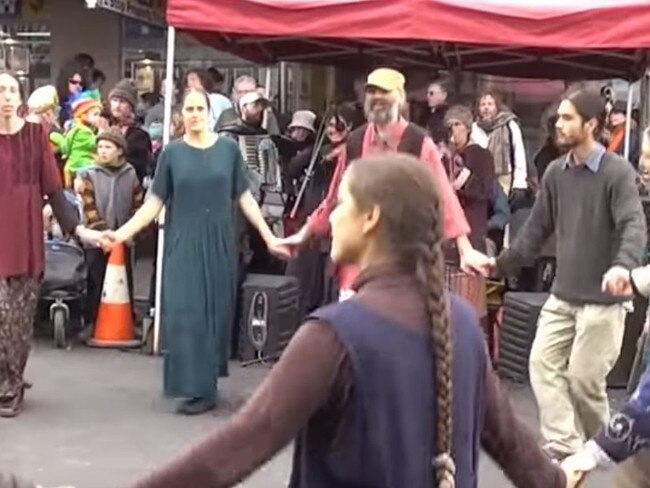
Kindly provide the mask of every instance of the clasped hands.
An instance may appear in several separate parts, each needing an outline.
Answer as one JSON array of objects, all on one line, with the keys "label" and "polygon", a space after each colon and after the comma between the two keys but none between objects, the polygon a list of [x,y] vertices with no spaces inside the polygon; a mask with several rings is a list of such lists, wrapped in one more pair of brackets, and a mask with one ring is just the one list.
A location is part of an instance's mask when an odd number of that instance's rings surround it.
[{"label": "clasped hands", "polygon": [[76,234],[82,242],[92,246],[100,247],[107,253],[109,253],[115,245],[123,241],[118,235],[116,231],[109,230],[105,231],[100,231],[87,228],[83,226],[79,226],[76,230]]}]

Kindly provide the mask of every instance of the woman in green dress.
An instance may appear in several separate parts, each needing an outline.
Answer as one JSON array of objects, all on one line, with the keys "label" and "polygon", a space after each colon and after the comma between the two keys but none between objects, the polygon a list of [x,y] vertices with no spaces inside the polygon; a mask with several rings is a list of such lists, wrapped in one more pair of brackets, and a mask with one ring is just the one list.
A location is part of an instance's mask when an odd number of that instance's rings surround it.
[{"label": "woman in green dress", "polygon": [[207,93],[191,88],[184,94],[182,106],[185,134],[182,139],[169,144],[161,154],[150,196],[133,218],[114,233],[105,235],[105,244],[128,241],[155,219],[164,207],[166,228],[163,267],[162,310],[163,338],[165,351],[164,364],[164,391],[167,396],[185,399],[179,404],[178,413],[192,415],[212,410],[216,405],[217,377],[226,375],[230,340],[229,335],[235,300],[236,259],[234,233],[234,204],[238,204],[243,214],[259,232],[270,251],[281,256],[288,256],[287,252],[270,230],[249,190],[242,156],[235,142],[212,133],[208,124],[210,111]]}]

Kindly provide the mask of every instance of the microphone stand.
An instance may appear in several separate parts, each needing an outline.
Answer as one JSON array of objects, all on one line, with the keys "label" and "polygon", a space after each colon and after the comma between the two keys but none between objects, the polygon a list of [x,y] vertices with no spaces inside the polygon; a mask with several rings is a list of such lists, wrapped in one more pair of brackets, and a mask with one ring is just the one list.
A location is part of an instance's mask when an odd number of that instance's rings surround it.
[{"label": "microphone stand", "polygon": [[325,128],[334,111],[333,107],[329,107],[321,121],[314,146],[312,150],[311,159],[304,178],[290,214],[290,218],[295,218],[307,188],[314,174],[316,163],[319,158],[321,149],[325,140],[326,132]]}]

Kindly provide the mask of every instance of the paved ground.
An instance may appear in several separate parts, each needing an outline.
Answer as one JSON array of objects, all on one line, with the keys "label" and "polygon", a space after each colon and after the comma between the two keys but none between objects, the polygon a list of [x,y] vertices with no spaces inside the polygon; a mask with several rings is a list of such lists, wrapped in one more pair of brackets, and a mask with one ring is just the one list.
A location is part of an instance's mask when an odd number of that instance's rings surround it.
[{"label": "paved ground", "polygon": [[[224,423],[233,410],[245,400],[267,372],[264,368],[243,369],[233,363],[231,377],[219,384],[227,404],[214,414],[193,418],[181,417],[173,414],[174,405],[161,397],[161,359],[132,352],[106,351],[76,347],[70,351],[54,350],[49,341],[40,339],[28,366],[28,377],[35,385],[29,392],[25,412],[17,419],[0,421],[0,469],[27,475],[46,486],[73,485],[79,488],[117,488],[167,459],[210,430]],[[286,486],[290,468],[291,452],[289,447],[243,484],[242,488],[278,488]],[[536,430],[535,410],[529,389],[513,387],[511,395],[518,416]],[[496,466],[485,457],[481,462],[480,488],[510,487]],[[136,296],[147,296],[151,261],[142,258],[135,272]],[[587,488],[611,487],[610,476],[600,474],[587,484]]]},{"label": "paved ground", "polygon": [[[49,342],[39,341],[28,368],[28,378],[34,382],[23,416],[12,420],[0,420],[0,470],[9,470],[32,477],[45,485],[72,484],[79,488],[115,488],[145,472],[150,467],[165,460],[211,429],[223,423],[265,375],[265,369],[243,369],[234,364],[232,377],[221,383],[227,405],[215,414],[192,418],[173,415],[173,406],[160,396],[161,359],[134,353],[94,350],[78,347],[70,351],[53,350]],[[290,462],[290,449],[287,449],[241,486],[245,488],[273,488],[286,486]],[[529,425],[534,425],[534,409],[528,389],[514,388],[511,395],[519,414]],[[489,460],[482,459],[480,486],[486,488],[511,486]],[[586,486],[594,488],[611,486],[608,475],[598,475]]]}]

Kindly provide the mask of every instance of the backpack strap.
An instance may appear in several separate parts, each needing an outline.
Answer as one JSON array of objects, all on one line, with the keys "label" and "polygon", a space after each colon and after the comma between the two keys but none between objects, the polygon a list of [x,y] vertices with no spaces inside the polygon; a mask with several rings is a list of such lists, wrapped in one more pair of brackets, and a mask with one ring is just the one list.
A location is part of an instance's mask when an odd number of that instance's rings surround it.
[{"label": "backpack strap", "polygon": [[425,139],[428,135],[427,131],[413,123],[409,123],[406,128],[397,149],[401,153],[409,154],[419,158],[422,151],[422,147]]},{"label": "backpack strap", "polygon": [[346,144],[346,158],[348,165],[352,160],[358,159],[362,156],[363,142],[367,127],[368,127],[366,123],[353,131],[348,137]]}]

